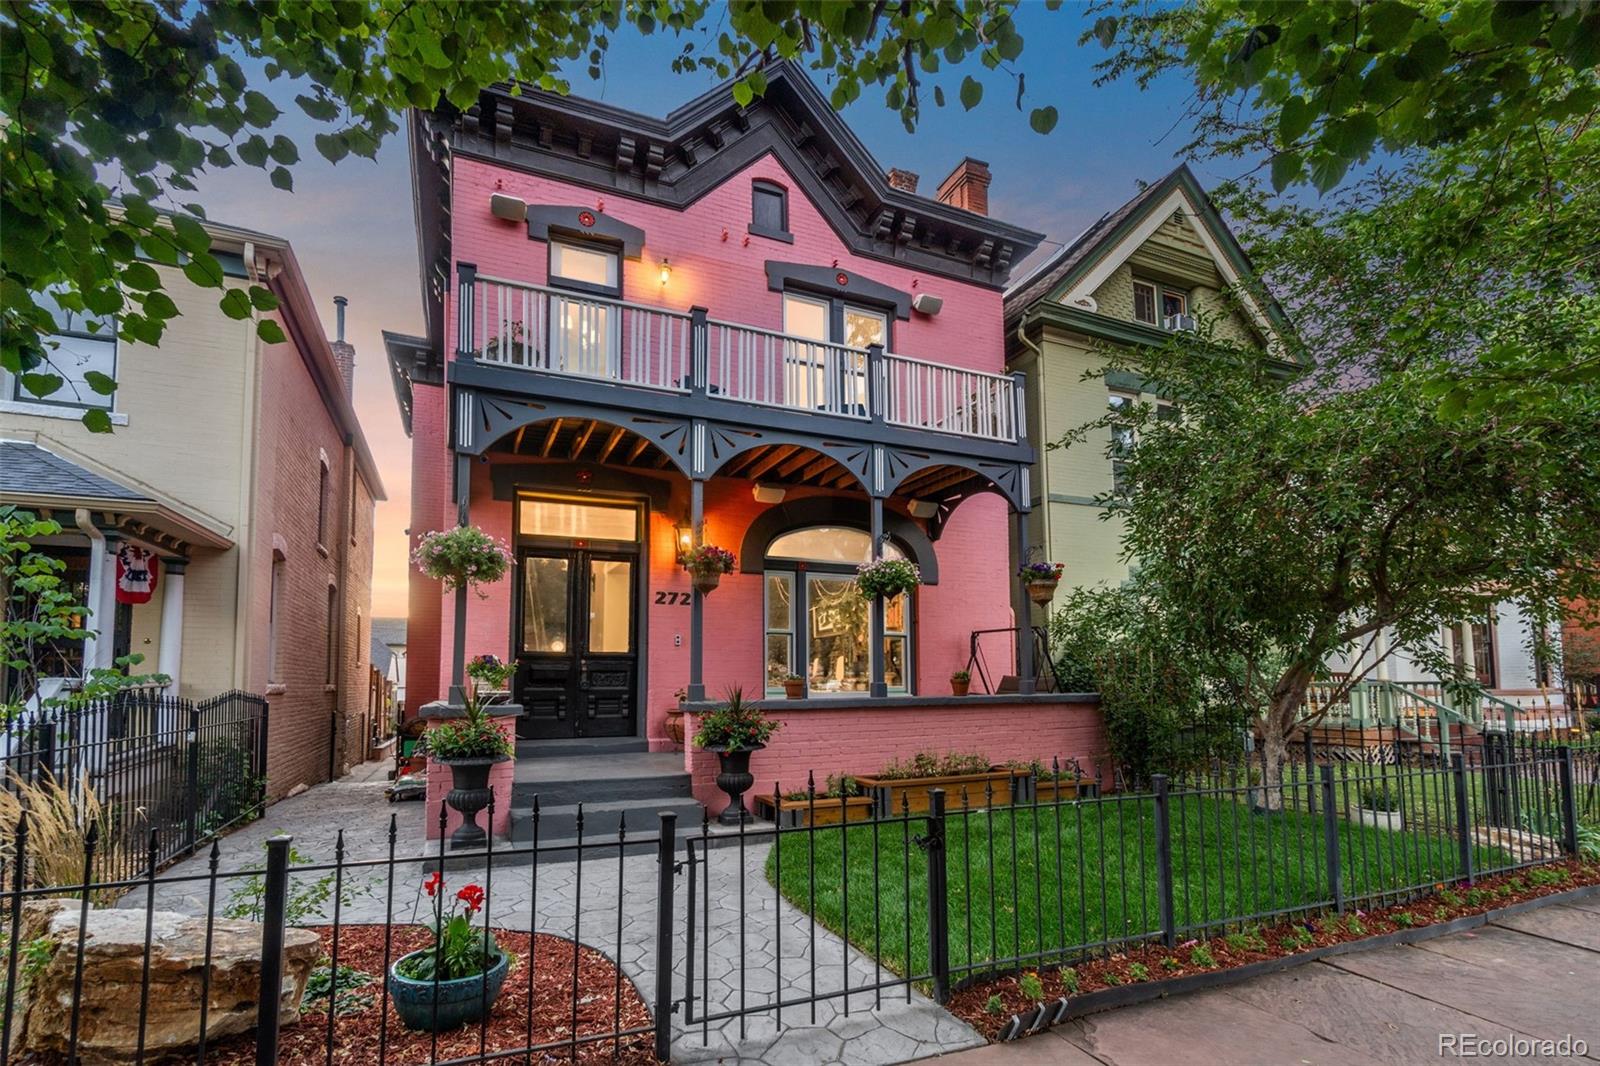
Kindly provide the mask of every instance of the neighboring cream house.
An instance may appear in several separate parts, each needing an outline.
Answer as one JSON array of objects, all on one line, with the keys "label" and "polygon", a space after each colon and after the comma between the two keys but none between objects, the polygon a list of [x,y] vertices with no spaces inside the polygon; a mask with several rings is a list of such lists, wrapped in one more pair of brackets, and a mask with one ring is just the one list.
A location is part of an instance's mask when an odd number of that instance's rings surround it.
[{"label": "neighboring cream house", "polygon": [[[1213,338],[1272,352],[1285,320],[1278,306],[1256,299],[1237,282],[1250,277],[1249,261],[1190,170],[1181,166],[1105,216],[1006,293],[1005,308],[1009,367],[1026,375],[1029,437],[1036,450],[1031,538],[1048,560],[1065,562],[1067,586],[1100,585],[1125,581],[1130,565],[1121,555],[1121,521],[1096,501],[1117,485],[1119,448],[1134,446],[1131,430],[1114,440],[1112,429],[1081,447],[1052,450],[1046,444],[1122,405],[1142,401],[1160,406],[1165,399],[1147,391],[1138,376],[1122,373],[1084,379],[1105,364],[1105,345],[1163,344],[1175,329],[1211,328]],[[1549,664],[1534,661],[1528,620],[1517,604],[1501,603],[1492,618],[1440,629],[1441,648],[1503,700],[1530,708],[1560,707],[1560,683]],[[1413,658],[1400,648],[1374,674],[1388,681],[1426,680]]]},{"label": "neighboring cream house", "polygon": [[[145,656],[137,671],[169,674],[175,694],[196,699],[236,689],[265,695],[269,700],[268,777],[271,796],[337,775],[363,752],[359,726],[367,701],[373,512],[384,491],[349,398],[354,349],[325,337],[303,275],[287,242],[264,234],[209,223],[229,286],[267,285],[281,301],[273,316],[289,340],[269,345],[256,338],[256,317],[233,321],[219,310],[217,290],[195,288],[178,269],[155,265],[181,314],[170,321],[159,348],[117,339],[111,329],[91,331],[63,311],[56,370],[68,383],[49,397],[32,397],[21,380],[0,370],[0,503],[53,514],[65,530],[54,545],[91,614],[88,639],[59,653],[58,685],[133,652]],[[153,561],[154,586],[146,603],[127,603],[129,582]],[[89,405],[107,409],[114,432],[92,434],[80,420]],[[97,395],[82,382],[91,369],[113,376],[119,385],[112,396]],[[116,593],[120,565],[125,595]]]}]

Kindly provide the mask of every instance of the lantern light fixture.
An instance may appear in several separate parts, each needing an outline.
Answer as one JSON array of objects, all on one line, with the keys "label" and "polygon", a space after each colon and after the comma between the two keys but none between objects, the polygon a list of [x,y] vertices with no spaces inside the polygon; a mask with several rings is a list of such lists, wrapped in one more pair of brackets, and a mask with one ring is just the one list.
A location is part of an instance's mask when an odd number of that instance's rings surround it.
[{"label": "lantern light fixture", "polygon": [[671,267],[667,258],[663,256],[660,266],[660,283],[664,286],[668,284],[671,276]]}]

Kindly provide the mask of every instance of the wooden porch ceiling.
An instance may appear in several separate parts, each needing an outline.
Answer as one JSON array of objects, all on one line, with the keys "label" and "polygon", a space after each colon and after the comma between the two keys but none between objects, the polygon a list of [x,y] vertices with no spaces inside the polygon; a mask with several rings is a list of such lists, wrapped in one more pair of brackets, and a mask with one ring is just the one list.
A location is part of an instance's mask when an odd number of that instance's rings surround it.
[{"label": "wooden porch ceiling", "polygon": [[[670,468],[670,458],[646,438],[624,428],[594,419],[556,418],[522,427],[493,450],[518,456],[573,462],[587,462],[643,470],[660,470]],[[836,460],[798,444],[775,444],[755,448],[734,458],[714,475],[784,485],[846,490],[859,489],[855,476]],[[914,474],[897,489],[896,496],[935,499],[966,494],[987,483],[981,475],[963,468],[940,466]]]}]

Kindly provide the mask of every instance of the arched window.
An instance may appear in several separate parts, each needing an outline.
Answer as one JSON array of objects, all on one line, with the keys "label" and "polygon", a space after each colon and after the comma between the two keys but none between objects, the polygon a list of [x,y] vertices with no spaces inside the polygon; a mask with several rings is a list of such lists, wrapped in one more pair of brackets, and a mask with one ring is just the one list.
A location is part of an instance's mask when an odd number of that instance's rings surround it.
[{"label": "arched window", "polygon": [[[866,694],[870,687],[869,634],[869,603],[857,592],[854,579],[856,567],[871,557],[871,541],[868,532],[845,526],[811,526],[774,536],[765,553],[765,630],[766,680],[768,692],[782,691],[786,678],[794,674],[805,678],[810,696]],[[911,604],[908,594],[885,601],[884,675],[889,691],[909,691],[911,640]],[[884,558],[905,558],[905,552],[892,541],[884,543]]]}]

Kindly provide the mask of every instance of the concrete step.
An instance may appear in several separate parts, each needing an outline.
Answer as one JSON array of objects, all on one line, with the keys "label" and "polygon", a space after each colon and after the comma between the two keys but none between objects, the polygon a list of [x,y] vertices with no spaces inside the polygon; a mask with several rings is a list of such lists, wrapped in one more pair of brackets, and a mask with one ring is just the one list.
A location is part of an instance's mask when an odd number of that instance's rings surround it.
[{"label": "concrete step", "polygon": [[[584,841],[592,843],[615,842],[624,816],[630,835],[653,838],[660,829],[660,811],[676,812],[680,836],[691,828],[698,832],[703,814],[703,807],[691,798],[677,797],[661,797],[587,803],[582,804]],[[580,804],[547,805],[540,801],[539,845],[571,842],[577,839],[577,817]],[[513,845],[526,845],[533,841],[533,807],[514,805],[510,817],[510,834]],[[555,856],[570,861],[573,855]]]},{"label": "concrete step", "polygon": [[570,805],[582,802],[603,803],[685,798],[692,794],[690,775],[684,771],[682,754],[631,752],[603,755],[590,755],[520,760],[515,767],[512,800],[514,807],[531,807],[534,797],[546,808]]},{"label": "concrete step", "polygon": [[574,756],[648,752],[648,740],[637,737],[595,737],[552,740],[539,740],[519,739],[516,744],[516,755],[519,760],[528,759],[563,758]]}]

